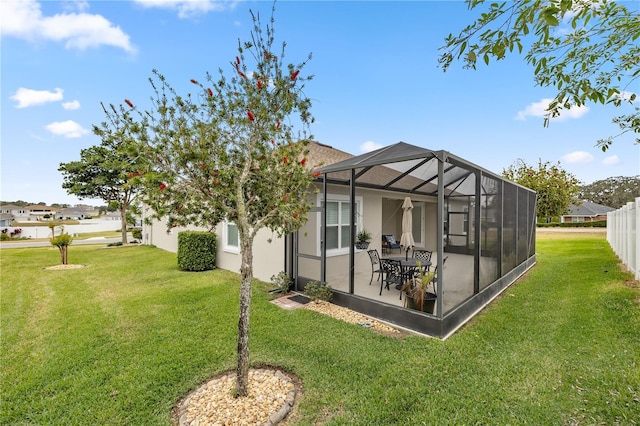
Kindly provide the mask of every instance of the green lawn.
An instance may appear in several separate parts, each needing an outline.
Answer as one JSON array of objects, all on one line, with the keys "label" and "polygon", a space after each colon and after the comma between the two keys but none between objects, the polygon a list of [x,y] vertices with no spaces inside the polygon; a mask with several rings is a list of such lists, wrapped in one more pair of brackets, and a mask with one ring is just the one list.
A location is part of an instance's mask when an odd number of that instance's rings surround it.
[{"label": "green lawn", "polygon": [[[254,364],[277,365],[300,376],[305,390],[297,410],[296,424],[368,425],[413,424],[637,424],[640,420],[640,291],[624,284],[630,276],[619,272],[617,261],[603,237],[583,237],[538,239],[538,264],[527,276],[447,341],[414,336],[397,339],[305,310],[285,311],[269,303],[265,285],[255,285],[252,312],[251,359]],[[1,260],[1,381],[0,424],[58,424],[151,425],[170,424],[170,411],[175,402],[210,376],[235,367],[239,275],[224,271],[189,273],[177,271],[175,254],[144,246],[107,249],[96,246],[70,246],[69,262],[87,264],[83,269],[50,271],[42,268],[58,263],[59,253],[53,248],[2,249]]]}]

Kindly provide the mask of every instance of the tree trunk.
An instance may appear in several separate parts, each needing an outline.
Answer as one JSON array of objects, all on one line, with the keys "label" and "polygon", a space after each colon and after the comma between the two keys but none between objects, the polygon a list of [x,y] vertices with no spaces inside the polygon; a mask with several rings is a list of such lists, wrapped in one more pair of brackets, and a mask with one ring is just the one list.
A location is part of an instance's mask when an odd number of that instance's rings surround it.
[{"label": "tree trunk", "polygon": [[120,205],[119,212],[120,210],[121,224],[121,236],[122,240],[121,240],[123,245],[127,244],[127,229],[126,210],[126,206],[125,204],[121,202]]},{"label": "tree trunk", "polygon": [[237,397],[246,397],[248,393],[249,352],[250,311],[251,301],[252,273],[252,241],[245,241],[242,237],[240,242],[241,248],[242,262],[240,270],[241,276],[240,299],[240,313],[238,325],[238,336],[236,382],[237,392]]},{"label": "tree trunk", "polygon": [[67,246],[60,246],[59,249],[61,257],[61,261],[63,265],[66,265],[67,263]]}]

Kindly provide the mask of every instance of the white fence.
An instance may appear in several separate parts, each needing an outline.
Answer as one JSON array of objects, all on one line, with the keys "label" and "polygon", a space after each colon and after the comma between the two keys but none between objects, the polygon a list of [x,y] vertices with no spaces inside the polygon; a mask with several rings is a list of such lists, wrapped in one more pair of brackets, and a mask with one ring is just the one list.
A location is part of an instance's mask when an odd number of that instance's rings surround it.
[{"label": "white fence", "polygon": [[640,196],[632,202],[627,203],[626,205],[615,211],[607,213],[607,240],[616,254],[634,275],[636,279],[640,279],[640,232],[638,228],[640,225]]},{"label": "white fence", "polygon": [[[109,220],[93,219],[91,220],[81,220],[79,225],[64,225],[64,231],[72,235],[82,233],[87,233],[109,231],[116,231],[121,229],[121,220]],[[35,227],[7,227],[9,233],[18,228],[22,230],[20,237],[33,238],[51,238],[51,230],[46,226],[37,226]],[[59,228],[56,228],[56,232],[59,232]]]}]

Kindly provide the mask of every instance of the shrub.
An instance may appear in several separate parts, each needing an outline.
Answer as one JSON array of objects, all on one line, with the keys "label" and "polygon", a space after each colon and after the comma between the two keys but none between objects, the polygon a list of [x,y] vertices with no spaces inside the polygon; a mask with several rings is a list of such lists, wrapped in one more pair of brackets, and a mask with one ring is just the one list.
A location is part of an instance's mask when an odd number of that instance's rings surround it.
[{"label": "shrub", "polygon": [[313,281],[309,281],[304,288],[304,293],[312,300],[317,302],[319,300],[330,301],[333,295],[330,287],[327,283],[323,282]]},{"label": "shrub", "polygon": [[271,281],[275,288],[270,293],[287,293],[292,282],[292,279],[286,272],[282,271],[277,274],[271,277]]},{"label": "shrub", "polygon": [[183,231],[178,234],[178,252],[177,254],[178,266],[181,270],[190,271],[201,271],[210,270],[215,268],[216,252],[216,233],[199,231]]},{"label": "shrub", "polygon": [[132,236],[133,238],[138,240],[142,240],[142,228],[138,227],[136,227],[131,229]]}]

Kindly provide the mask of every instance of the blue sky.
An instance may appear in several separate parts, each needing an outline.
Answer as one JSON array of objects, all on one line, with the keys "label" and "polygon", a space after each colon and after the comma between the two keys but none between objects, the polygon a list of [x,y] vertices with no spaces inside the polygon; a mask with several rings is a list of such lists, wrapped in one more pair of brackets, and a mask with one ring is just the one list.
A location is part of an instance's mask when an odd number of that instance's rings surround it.
[{"label": "blue sky", "polygon": [[[456,33],[476,17],[462,1],[421,2],[343,1],[280,1],[276,6],[276,39],[287,42],[287,62],[297,63],[314,54],[304,72],[316,76],[307,86],[306,95],[313,100],[312,112],[316,120],[310,131],[316,140],[353,154],[402,141],[432,149],[445,149],[498,174],[520,157],[532,165],[541,160],[557,162],[585,183],[613,176],[640,175],[640,148],[629,134],[617,139],[612,148],[604,154],[595,145],[597,139],[618,133],[610,118],[631,110],[631,106],[616,109],[611,106],[591,105],[543,127],[544,100],[553,97],[553,90],[533,86],[533,71],[519,55],[472,72],[455,63],[445,74],[438,66],[439,49],[448,33]],[[220,67],[230,75],[238,39],[247,40],[252,27],[249,8],[268,18],[272,2],[146,1],[4,1],[0,2],[1,30],[1,200],[12,201],[105,204],[99,200],[81,200],[64,192],[58,164],[78,160],[81,149],[101,143],[90,129],[105,119],[99,102],[118,104],[129,98],[139,107],[145,107],[152,93],[148,80],[155,67],[181,92],[191,91],[190,78],[203,80],[207,70],[215,75]]]}]

